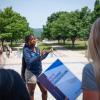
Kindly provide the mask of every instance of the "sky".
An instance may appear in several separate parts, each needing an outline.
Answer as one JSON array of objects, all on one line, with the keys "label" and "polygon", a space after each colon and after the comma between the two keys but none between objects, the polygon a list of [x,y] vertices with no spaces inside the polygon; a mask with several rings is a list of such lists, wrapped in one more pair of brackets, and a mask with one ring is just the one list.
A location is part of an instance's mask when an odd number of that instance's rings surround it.
[{"label": "sky", "polygon": [[94,4],[95,0],[0,0],[0,10],[2,10],[7,7],[12,7],[13,10],[21,14],[22,16],[26,17],[26,18],[28,22],[30,27],[35,28],[42,28],[44,24],[45,25],[47,20],[47,16],[48,17],[53,13],[60,11],[68,11],[68,12],[77,10],[77,9],[81,10],[80,9],[86,6],[89,6],[87,7],[91,10],[93,10],[94,6]]}]

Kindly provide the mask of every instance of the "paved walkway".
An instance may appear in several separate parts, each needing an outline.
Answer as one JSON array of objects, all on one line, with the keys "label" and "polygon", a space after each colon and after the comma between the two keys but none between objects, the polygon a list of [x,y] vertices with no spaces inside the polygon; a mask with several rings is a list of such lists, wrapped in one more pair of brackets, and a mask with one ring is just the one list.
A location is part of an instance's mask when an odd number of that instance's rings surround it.
[{"label": "paved walkway", "polygon": [[[59,50],[55,50],[52,54],[51,52],[46,59],[42,61],[43,65],[43,71],[48,68],[48,66],[52,64],[56,59],[60,59],[66,66],[67,67],[73,72],[73,74],[81,80],[82,80],[82,71],[84,66],[87,62],[87,60],[85,56],[85,51],[80,51],[82,52],[78,51],[65,50],[57,49]],[[6,58],[6,63],[5,68],[10,68],[16,70],[20,75],[21,69],[21,62],[22,54],[19,52],[15,52],[15,51],[11,54],[10,58]],[[41,94],[39,89],[37,86],[35,93],[35,100],[41,100]],[[49,93],[48,96],[48,100],[55,100],[53,96]],[[76,99],[78,100],[82,100],[82,94]]]}]

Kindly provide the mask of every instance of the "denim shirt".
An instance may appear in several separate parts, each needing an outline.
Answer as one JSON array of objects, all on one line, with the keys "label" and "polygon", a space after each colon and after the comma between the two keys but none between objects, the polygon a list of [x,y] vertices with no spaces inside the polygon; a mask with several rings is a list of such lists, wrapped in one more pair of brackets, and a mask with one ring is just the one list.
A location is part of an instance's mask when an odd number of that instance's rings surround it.
[{"label": "denim shirt", "polygon": [[33,51],[32,50],[26,43],[23,49],[23,56],[25,60],[26,64],[26,68],[32,72],[33,74],[38,76],[38,74],[39,76],[42,71],[42,65],[41,61],[45,58],[47,58],[45,57],[49,54],[47,53],[45,53],[45,54],[41,56],[40,53],[40,49],[37,47],[34,48],[36,49],[35,52]]},{"label": "denim shirt", "polygon": [[86,65],[83,70],[82,81],[82,89],[85,90],[86,89],[94,91],[98,91],[99,89],[98,82],[97,84],[96,78],[94,72],[93,67],[90,63]]}]

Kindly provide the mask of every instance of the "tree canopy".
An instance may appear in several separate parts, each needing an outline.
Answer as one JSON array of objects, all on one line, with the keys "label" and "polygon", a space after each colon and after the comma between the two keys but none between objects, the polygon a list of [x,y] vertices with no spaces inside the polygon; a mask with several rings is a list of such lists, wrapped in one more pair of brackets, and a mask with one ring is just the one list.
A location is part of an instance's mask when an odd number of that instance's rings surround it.
[{"label": "tree canopy", "polygon": [[94,6],[94,20],[98,18],[99,16],[100,18],[100,0],[96,0]]},{"label": "tree canopy", "polygon": [[13,7],[7,7],[9,8],[5,8],[4,11],[0,11],[0,39],[3,43],[4,40],[9,41],[11,41],[11,44],[13,40],[18,40],[25,37],[25,35],[31,32],[32,32],[31,28],[30,28],[28,23],[25,17],[22,16],[18,13],[13,11],[12,8]]},{"label": "tree canopy", "polygon": [[43,28],[43,32],[42,36],[47,38],[50,39],[57,39],[58,41],[62,39],[64,44],[65,42],[65,40],[69,38],[70,39],[71,39],[73,45],[73,47],[76,39],[76,38],[83,37],[81,38],[86,37],[88,37],[90,24],[91,18],[91,12],[88,7],[85,7],[80,10],[82,11],[76,10],[72,12],[59,12],[51,14],[52,15],[48,17],[46,25]]}]

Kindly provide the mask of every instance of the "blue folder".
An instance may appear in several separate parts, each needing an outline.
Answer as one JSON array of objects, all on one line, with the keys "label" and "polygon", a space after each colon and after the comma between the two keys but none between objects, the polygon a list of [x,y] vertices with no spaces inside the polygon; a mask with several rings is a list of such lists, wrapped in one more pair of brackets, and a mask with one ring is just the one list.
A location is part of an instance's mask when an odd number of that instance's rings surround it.
[{"label": "blue folder", "polygon": [[81,87],[81,83],[79,79],[63,64],[58,58],[53,64],[38,77],[38,81],[42,84],[43,84],[45,88],[47,88],[48,91],[58,100],[64,100],[67,96],[68,100],[75,100],[81,93],[82,92]]}]

